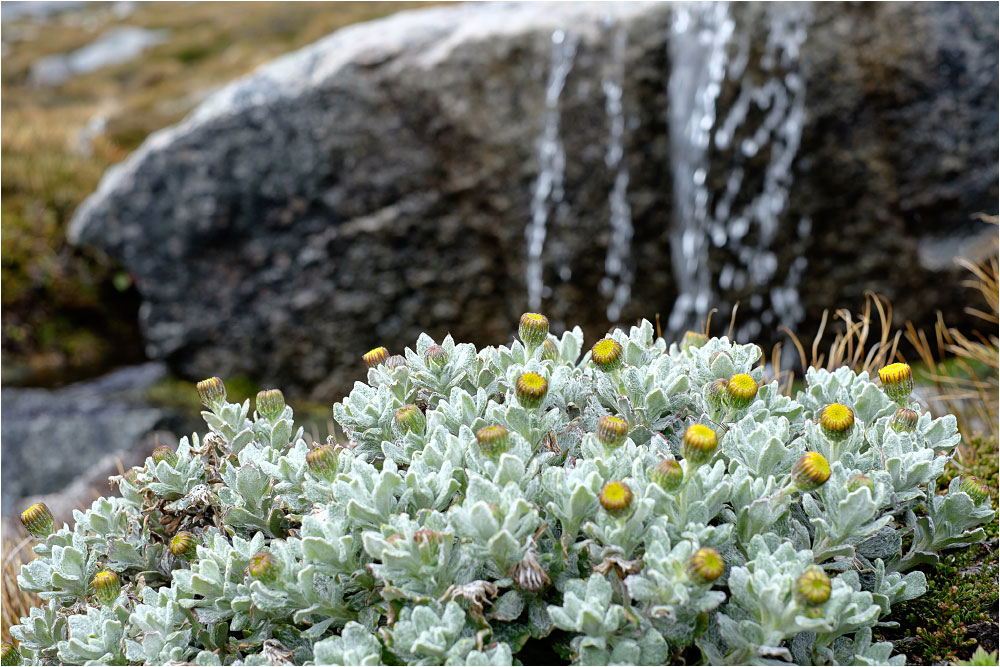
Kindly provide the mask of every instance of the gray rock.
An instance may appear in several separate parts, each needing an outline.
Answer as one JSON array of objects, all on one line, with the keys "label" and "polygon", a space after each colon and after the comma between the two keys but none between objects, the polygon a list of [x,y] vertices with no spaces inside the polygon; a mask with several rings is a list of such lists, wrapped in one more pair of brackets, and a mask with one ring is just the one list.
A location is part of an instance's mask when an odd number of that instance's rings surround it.
[{"label": "gray rock", "polygon": [[[960,325],[966,296],[949,261],[927,251],[928,239],[973,239],[984,227],[970,215],[995,209],[997,189],[997,6],[986,4],[736,4],[728,17],[709,4],[693,10],[668,3],[467,4],[416,11],[348,27],[221,90],[180,124],[154,134],[126,162],[109,170],[96,193],[79,208],[69,229],[72,241],[99,247],[127,264],[145,301],[140,314],[150,356],[193,378],[244,373],[289,389],[311,389],[316,398],[333,398],[363,374],[359,355],[381,343],[397,353],[422,330],[490,345],[508,341],[529,300],[528,222],[544,219],[544,246],[535,258],[544,286],[541,305],[554,327],[580,323],[591,340],[605,331],[614,291],[630,294],[612,319],[623,322],[670,312],[679,293],[698,305],[677,317],[678,326],[690,326],[708,305],[740,305],[740,338],[774,342],[781,323],[809,332],[827,308],[858,308],[867,288],[892,298],[897,315],[927,324],[937,309]],[[690,10],[709,35],[723,35],[717,98],[704,110],[694,84],[714,74],[677,19]],[[707,147],[684,146],[684,104],[708,119]],[[671,262],[689,222],[698,261]],[[703,181],[707,215],[688,215]],[[737,171],[742,175],[729,197],[725,191]],[[624,198],[611,194],[625,182]]]},{"label": "gray rock", "polygon": [[[162,363],[152,362],[139,366],[120,369],[98,379],[74,384],[57,390],[4,388],[0,392],[3,418],[0,427],[2,434],[2,513],[9,516],[14,510],[16,501],[24,496],[53,493],[61,490],[107,457],[118,457],[127,462],[136,456],[132,453],[138,444],[141,450],[144,437],[164,425],[173,426],[175,422],[169,413],[144,403],[144,390],[165,376],[166,370]],[[92,476],[83,483],[93,484]]]}]

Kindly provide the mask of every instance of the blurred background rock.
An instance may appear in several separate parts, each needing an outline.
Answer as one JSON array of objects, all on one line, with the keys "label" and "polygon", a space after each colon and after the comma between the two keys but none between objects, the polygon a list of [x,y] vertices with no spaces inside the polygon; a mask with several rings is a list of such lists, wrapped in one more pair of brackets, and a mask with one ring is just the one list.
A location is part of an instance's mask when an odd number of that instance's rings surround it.
[{"label": "blurred background rock", "polygon": [[[99,435],[101,420],[122,420],[137,446],[164,429],[187,433],[198,410],[191,380],[221,374],[235,396],[251,396],[259,386],[281,386],[319,438],[329,430],[329,406],[363,373],[360,354],[381,343],[398,353],[422,331],[491,345],[509,341],[520,312],[540,308],[559,327],[580,323],[592,339],[613,326],[659,315],[666,335],[702,325],[710,308],[719,308],[712,334],[726,333],[736,303],[735,337],[771,345],[785,339],[782,326],[812,335],[826,311],[861,309],[867,290],[886,296],[894,306],[894,326],[933,327],[939,310],[950,326],[976,327],[957,257],[989,258],[997,230],[975,216],[997,211],[997,5],[984,3],[740,4],[585,3],[446,6],[395,14],[413,3],[3,3],[2,218],[4,460],[26,462],[22,443],[48,441],[66,473],[18,480],[22,465],[4,465],[4,514],[15,496],[53,492],[126,445]],[[76,419],[96,424],[68,435],[57,428]]]}]

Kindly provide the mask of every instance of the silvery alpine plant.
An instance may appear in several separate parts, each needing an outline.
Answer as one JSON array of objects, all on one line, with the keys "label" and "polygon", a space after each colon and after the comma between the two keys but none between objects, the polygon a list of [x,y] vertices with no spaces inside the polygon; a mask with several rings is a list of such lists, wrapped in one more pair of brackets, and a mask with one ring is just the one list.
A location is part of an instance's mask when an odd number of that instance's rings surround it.
[{"label": "silvery alpine plant", "polygon": [[873,631],[896,603],[922,595],[927,585],[917,566],[935,563],[938,552],[984,539],[980,525],[992,517],[988,488],[976,479],[955,479],[945,494],[935,494],[935,484],[960,439],[953,415],[935,419],[911,399],[912,371],[902,362],[883,368],[877,381],[849,369],[808,371],[804,388],[793,397],[762,381],[761,348],[690,333],[679,346],[655,337],[650,323],[608,335],[585,353],[579,327],[555,338],[541,314],[525,314],[512,345],[484,348],[421,336],[404,357],[379,346],[364,356],[368,374],[332,412],[347,438],[309,445],[279,390],[261,391],[254,405],[230,403],[218,377],[198,384],[208,433],[190,436],[116,479],[122,497],[101,498],[60,529],[45,505],[32,506],[22,516],[38,557],[23,567],[18,583],[45,601],[11,630],[19,645],[3,647],[3,664],[381,665],[507,665],[559,659],[580,664],[662,664],[681,660],[711,664],[904,664],[888,643],[873,643]]}]

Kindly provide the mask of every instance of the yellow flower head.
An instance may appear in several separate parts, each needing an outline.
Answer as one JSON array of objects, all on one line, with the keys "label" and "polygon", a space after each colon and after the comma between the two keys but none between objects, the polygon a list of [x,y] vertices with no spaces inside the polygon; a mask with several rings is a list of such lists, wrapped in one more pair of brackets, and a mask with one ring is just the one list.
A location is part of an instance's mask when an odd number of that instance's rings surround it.
[{"label": "yellow flower head", "polygon": [[844,440],[849,436],[854,425],[855,420],[853,411],[849,408],[841,404],[834,403],[829,405],[823,409],[820,419],[820,423],[822,431],[829,439],[837,441]]},{"label": "yellow flower head", "polygon": [[623,363],[622,356],[622,347],[618,342],[611,338],[604,338],[593,346],[591,352],[591,357],[594,364],[600,369],[604,371],[609,372],[616,370],[621,367]]},{"label": "yellow flower head", "polygon": [[632,499],[632,493],[630,489],[624,482],[618,481],[613,481],[604,485],[601,490],[599,497],[600,504],[606,510],[613,513],[621,512],[627,509],[631,503]]},{"label": "yellow flower head", "polygon": [[541,405],[544,399],[548,389],[548,384],[546,379],[542,376],[533,372],[526,372],[519,377],[516,383],[515,392],[518,400],[524,408],[535,408]]}]

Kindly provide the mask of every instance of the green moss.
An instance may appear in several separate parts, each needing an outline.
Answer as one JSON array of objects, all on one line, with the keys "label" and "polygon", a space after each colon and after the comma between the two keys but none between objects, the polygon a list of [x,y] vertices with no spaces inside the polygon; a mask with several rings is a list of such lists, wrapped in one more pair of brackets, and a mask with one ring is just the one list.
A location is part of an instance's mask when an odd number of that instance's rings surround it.
[{"label": "green moss", "polygon": [[[998,522],[995,516],[993,521],[984,527],[989,539],[986,543],[960,549],[942,556],[941,562],[927,573],[928,590],[925,595],[894,607],[889,619],[900,624],[899,630],[884,632],[884,638],[898,640],[897,648],[904,649],[913,664],[929,664],[970,658],[983,638],[992,638],[993,644],[990,649],[995,648],[997,633],[998,571]],[[938,483],[938,491],[944,491],[954,476],[975,475],[990,485],[992,507],[997,511],[997,442],[992,439],[978,438],[963,446],[955,460],[950,463]]]}]

